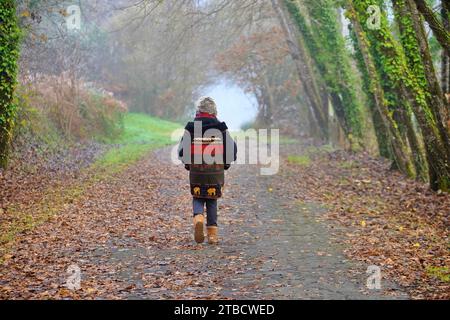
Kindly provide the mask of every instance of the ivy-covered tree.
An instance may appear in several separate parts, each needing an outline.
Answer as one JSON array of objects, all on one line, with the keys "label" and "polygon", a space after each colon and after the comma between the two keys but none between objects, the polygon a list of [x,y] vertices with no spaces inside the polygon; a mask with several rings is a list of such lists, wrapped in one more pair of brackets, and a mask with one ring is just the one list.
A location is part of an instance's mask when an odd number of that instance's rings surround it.
[{"label": "ivy-covered tree", "polygon": [[308,53],[306,48],[308,40],[302,34],[298,34],[290,24],[289,13],[285,11],[284,0],[271,0],[272,6],[275,12],[285,36],[290,54],[296,66],[301,84],[305,93],[305,99],[311,110],[311,120],[318,126],[320,138],[324,141],[328,141],[330,137],[328,113],[328,91],[323,87],[321,82],[317,75],[311,62],[312,59]]},{"label": "ivy-covered tree", "polygon": [[[363,29],[361,24],[353,7],[351,1],[347,1],[345,6],[347,10],[346,15],[352,23],[351,35],[353,39],[355,48],[356,56],[358,60],[358,65],[363,76],[364,86],[371,102],[374,116],[374,122],[381,152],[388,153],[388,157],[392,157],[395,162],[398,169],[410,177],[414,176],[414,169],[407,145],[402,137],[398,126],[389,107],[389,98],[386,99],[385,90],[382,84],[379,67],[378,69],[370,49],[370,43],[366,33]],[[388,147],[388,151],[382,149]]]},{"label": "ivy-covered tree", "polygon": [[[450,53],[445,50],[442,50],[441,57],[441,86],[444,94],[450,93]],[[441,0],[441,16],[444,27],[448,34],[450,34],[450,4],[448,0]]]},{"label": "ivy-covered tree", "polygon": [[[417,84],[420,85],[426,96],[426,101],[434,115],[437,125],[446,144],[449,144],[446,124],[448,117],[448,112],[444,97],[434,66],[429,46],[427,37],[422,19],[413,0],[392,0],[393,4],[396,21],[400,32],[400,39],[403,46],[408,65],[417,80]],[[415,157],[420,157],[421,150],[415,150]],[[414,140],[413,143],[418,144]]]},{"label": "ivy-covered tree", "polygon": [[0,167],[6,167],[14,123],[16,107],[14,100],[14,93],[16,85],[16,79],[18,68],[20,33],[20,29],[18,26],[16,14],[16,5],[14,0],[2,0],[0,3]]},{"label": "ivy-covered tree", "polygon": [[[351,67],[351,58],[345,44],[345,40],[341,31],[339,15],[335,1],[327,0],[305,0],[301,1],[293,0],[284,0],[286,6],[292,18],[298,29],[303,36],[310,55],[315,63],[325,83],[331,98],[331,101],[337,116],[350,142],[355,143],[361,143],[364,135],[364,118],[362,114],[363,106],[362,102],[357,93],[358,86]],[[309,24],[305,18],[305,13],[309,18]],[[307,10],[302,9],[301,5]]]},{"label": "ivy-covered tree", "polygon": [[[411,68],[411,64],[405,55],[403,48],[395,39],[389,27],[389,23],[387,17],[387,13],[383,12],[381,19],[381,23],[380,28],[370,28],[364,23],[365,31],[375,40],[371,43],[375,51],[381,58],[386,74],[393,85],[411,107],[419,125],[425,144],[430,174],[430,179],[431,187],[435,190],[450,190],[450,146],[448,143],[448,138],[443,130],[441,121],[436,117],[438,113],[437,106],[430,104],[428,97],[430,93],[420,82],[420,79]],[[368,10],[370,5],[377,5],[377,1],[371,0],[353,0],[352,3],[359,21],[366,21],[370,18]],[[420,57],[417,63],[421,63]],[[409,45],[413,45],[412,41]]]},{"label": "ivy-covered tree", "polygon": [[[425,0],[414,0],[417,7],[420,12],[424,17],[427,22],[435,35],[437,39],[445,51],[449,54],[450,50],[450,34],[444,23],[441,22],[437,16],[433,12],[432,8],[430,8]],[[443,10],[447,11],[449,6],[448,1],[442,1]]]}]

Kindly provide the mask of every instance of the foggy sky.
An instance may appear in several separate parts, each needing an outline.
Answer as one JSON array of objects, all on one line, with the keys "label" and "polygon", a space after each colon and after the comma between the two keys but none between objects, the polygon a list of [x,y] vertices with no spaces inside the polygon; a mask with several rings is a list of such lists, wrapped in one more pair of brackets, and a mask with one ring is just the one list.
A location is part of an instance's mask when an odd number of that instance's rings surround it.
[{"label": "foggy sky", "polygon": [[257,111],[256,110],[256,102],[253,96],[246,94],[238,85],[225,81],[221,81],[203,90],[202,95],[211,97],[216,101],[218,108],[218,118],[222,121],[226,122],[230,130],[239,130],[243,124],[244,124],[255,119]]}]

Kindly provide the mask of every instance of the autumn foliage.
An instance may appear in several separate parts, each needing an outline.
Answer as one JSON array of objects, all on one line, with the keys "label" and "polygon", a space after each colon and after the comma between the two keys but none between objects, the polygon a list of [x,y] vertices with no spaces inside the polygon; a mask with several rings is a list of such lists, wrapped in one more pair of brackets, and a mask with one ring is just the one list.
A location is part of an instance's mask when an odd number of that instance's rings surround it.
[{"label": "autumn foliage", "polygon": [[64,74],[57,76],[41,76],[21,87],[21,100],[26,113],[26,107],[30,108],[45,115],[60,131],[61,133],[70,138],[83,139],[104,136],[113,136],[121,132],[121,117],[127,110],[126,104],[115,98],[112,93],[108,93],[101,89],[97,89],[91,84],[78,80],[74,82]]}]

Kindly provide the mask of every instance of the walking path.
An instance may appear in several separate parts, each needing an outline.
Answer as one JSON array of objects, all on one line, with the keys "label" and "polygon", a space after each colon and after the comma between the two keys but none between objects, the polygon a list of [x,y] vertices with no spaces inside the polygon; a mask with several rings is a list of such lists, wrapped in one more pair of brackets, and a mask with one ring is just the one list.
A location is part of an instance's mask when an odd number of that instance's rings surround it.
[{"label": "walking path", "polygon": [[[330,232],[329,223],[322,218],[326,208],[318,203],[296,203],[291,195],[283,191],[283,176],[261,177],[256,166],[236,165],[228,172],[225,198],[219,201],[220,242],[219,246],[195,245],[192,234],[191,199],[187,182],[187,173],[183,167],[174,167],[169,160],[170,149],[165,149],[154,153],[109,181],[98,182],[56,217],[21,237],[8,260],[0,270],[0,298],[58,298],[185,299],[363,299],[392,298],[386,291],[368,290],[366,286],[366,266],[350,262],[342,255],[343,248]],[[81,272],[81,288],[75,291],[65,288],[70,264],[79,267]],[[397,297],[407,297],[383,281],[383,288],[397,293]]]}]

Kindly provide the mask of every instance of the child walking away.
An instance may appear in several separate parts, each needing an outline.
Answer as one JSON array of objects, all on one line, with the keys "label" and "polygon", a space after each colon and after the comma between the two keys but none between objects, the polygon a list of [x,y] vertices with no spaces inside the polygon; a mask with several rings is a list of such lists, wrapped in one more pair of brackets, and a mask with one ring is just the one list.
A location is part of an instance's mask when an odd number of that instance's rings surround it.
[{"label": "child walking away", "polygon": [[217,108],[213,99],[209,97],[205,97],[200,99],[197,105],[197,112],[194,121],[188,123],[185,129],[185,133],[180,143],[179,152],[179,157],[184,164],[186,169],[190,171],[190,187],[193,198],[194,230],[194,238],[197,243],[203,243],[205,238],[204,231],[204,210],[206,205],[207,221],[207,235],[209,244],[218,244],[217,201],[223,194],[224,180],[224,172],[229,169],[232,162],[236,161],[237,153],[237,147],[230,135],[226,124],[217,120]]}]

